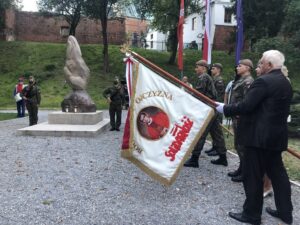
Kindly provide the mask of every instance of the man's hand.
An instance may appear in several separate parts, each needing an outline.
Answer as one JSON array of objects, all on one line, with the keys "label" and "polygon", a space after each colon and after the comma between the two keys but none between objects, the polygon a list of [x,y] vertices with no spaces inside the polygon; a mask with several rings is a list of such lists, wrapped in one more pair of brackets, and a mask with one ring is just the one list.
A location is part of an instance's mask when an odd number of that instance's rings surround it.
[{"label": "man's hand", "polygon": [[109,96],[107,99],[107,102],[110,104],[112,102]]},{"label": "man's hand", "polygon": [[224,103],[218,102],[214,102],[217,104],[216,109],[218,112],[223,114],[224,112],[223,107],[224,109]]}]

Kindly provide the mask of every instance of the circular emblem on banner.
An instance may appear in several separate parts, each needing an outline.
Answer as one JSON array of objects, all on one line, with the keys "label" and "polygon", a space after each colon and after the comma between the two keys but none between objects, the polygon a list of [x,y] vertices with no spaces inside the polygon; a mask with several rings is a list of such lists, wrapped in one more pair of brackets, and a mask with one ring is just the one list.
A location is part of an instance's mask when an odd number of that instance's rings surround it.
[{"label": "circular emblem on banner", "polygon": [[137,128],[141,136],[147,139],[152,140],[157,140],[165,136],[169,129],[170,124],[168,115],[162,110],[159,108],[154,106],[151,106],[144,108],[138,113],[137,120]]}]

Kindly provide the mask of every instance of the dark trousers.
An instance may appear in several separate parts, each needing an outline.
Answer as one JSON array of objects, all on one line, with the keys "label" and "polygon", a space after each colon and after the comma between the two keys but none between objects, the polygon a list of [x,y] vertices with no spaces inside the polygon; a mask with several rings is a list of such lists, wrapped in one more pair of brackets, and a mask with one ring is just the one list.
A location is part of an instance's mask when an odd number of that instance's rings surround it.
[{"label": "dark trousers", "polygon": [[214,143],[219,154],[226,154],[226,150],[224,138],[223,133],[221,129],[219,120],[218,118],[219,114],[217,113],[212,119],[202,135],[196,145],[192,153],[192,157],[197,158],[201,155],[201,152],[205,143],[205,141],[209,132],[211,132]]},{"label": "dark trousers", "polygon": [[289,179],[284,166],[282,160],[281,152],[273,151],[257,148],[245,148],[244,156],[243,161],[243,182],[246,198],[243,207],[243,213],[247,216],[254,219],[260,219],[261,217],[263,202],[263,177],[266,172],[271,180],[273,188],[276,207],[280,214],[286,216],[291,216],[293,208],[291,200],[291,189]]},{"label": "dark trousers", "polygon": [[26,103],[26,107],[28,111],[29,119],[29,126],[31,126],[37,124],[38,120],[38,108],[37,104],[33,103]]},{"label": "dark trousers", "polygon": [[17,116],[20,117],[25,117],[25,104],[24,100],[19,100],[21,101],[16,102],[17,108]]},{"label": "dark trousers", "polygon": [[110,104],[109,110],[110,120],[110,124],[112,128],[119,129],[119,128],[121,124],[122,107],[121,103],[120,105],[118,105]]}]

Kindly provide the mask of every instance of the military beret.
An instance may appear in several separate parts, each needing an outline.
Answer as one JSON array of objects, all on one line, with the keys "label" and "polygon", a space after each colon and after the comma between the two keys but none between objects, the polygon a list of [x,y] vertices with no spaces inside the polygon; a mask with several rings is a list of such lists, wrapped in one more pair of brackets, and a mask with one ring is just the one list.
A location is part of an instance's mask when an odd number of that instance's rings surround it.
[{"label": "military beret", "polygon": [[207,68],[208,69],[209,68],[206,60],[200,60],[196,62],[196,66],[202,66]]},{"label": "military beret", "polygon": [[250,67],[252,70],[253,68],[253,64],[251,60],[249,59],[243,59],[239,61],[239,65],[240,64]]},{"label": "military beret", "polygon": [[219,68],[222,72],[223,68],[223,67],[221,63],[215,63],[211,66],[214,67]]}]

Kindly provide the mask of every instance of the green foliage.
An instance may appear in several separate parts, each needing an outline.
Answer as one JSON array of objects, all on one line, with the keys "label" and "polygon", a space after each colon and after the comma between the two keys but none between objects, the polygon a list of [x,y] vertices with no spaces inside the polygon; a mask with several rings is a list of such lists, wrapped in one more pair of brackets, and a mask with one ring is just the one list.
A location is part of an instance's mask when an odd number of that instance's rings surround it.
[{"label": "green foliage", "polygon": [[[174,64],[176,58],[178,40],[177,33],[177,26],[179,18],[180,4],[180,0],[133,0],[136,7],[142,18],[151,17],[151,26],[157,30],[165,33],[169,32],[168,41],[167,45],[170,52],[169,64]],[[201,12],[201,8],[202,4],[196,0],[185,0],[185,16],[195,12]]]},{"label": "green foliage", "polygon": [[[279,0],[257,1],[249,0],[247,1],[242,1],[243,7],[243,13],[244,29],[245,35],[247,40],[250,40],[251,47],[257,41],[262,38],[268,38],[277,36],[280,30],[282,24],[284,20],[285,12],[284,13],[285,8],[289,1],[290,0]],[[236,0],[233,0],[234,4],[234,10],[236,7]]]},{"label": "green foliage", "polygon": [[292,0],[286,9],[286,15],[285,20],[282,27],[282,31],[284,36],[300,51],[300,5],[300,1],[298,0]]},{"label": "green foliage", "polygon": [[80,21],[81,16],[83,12],[83,7],[86,1],[84,0],[68,0],[64,1],[58,0],[38,0],[38,5],[40,10],[46,14],[48,13],[46,12],[52,11],[65,17],[66,20],[70,26],[70,29],[69,34],[75,36],[77,26]]}]

